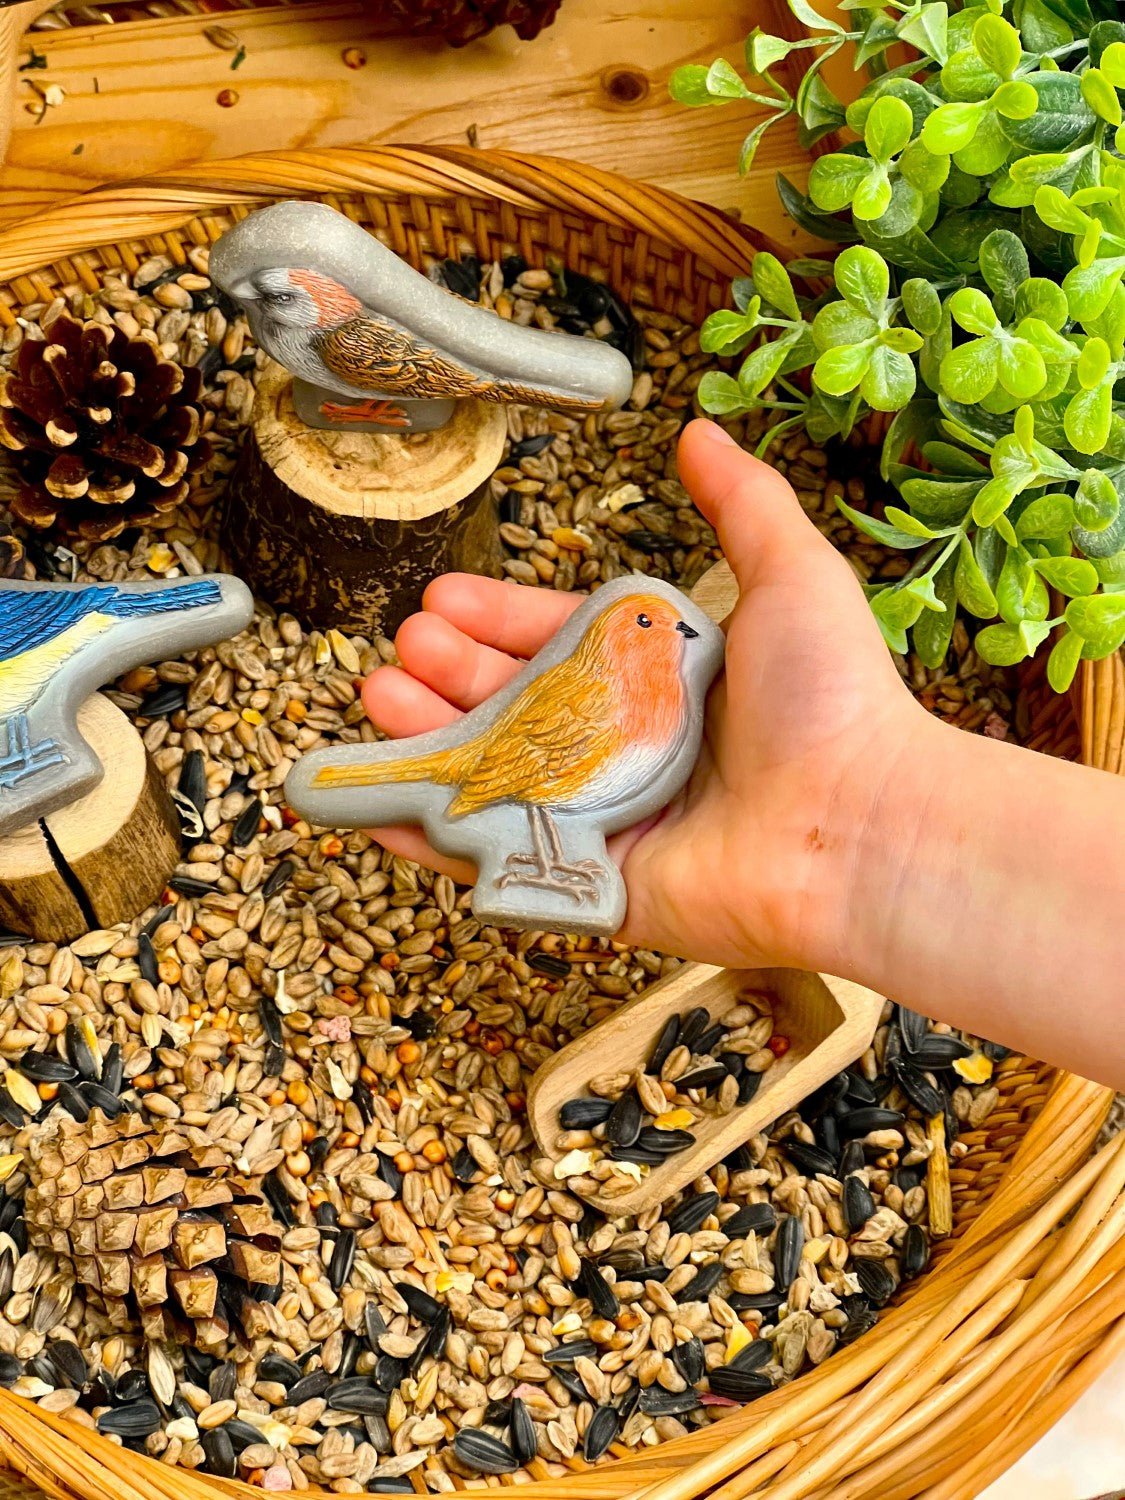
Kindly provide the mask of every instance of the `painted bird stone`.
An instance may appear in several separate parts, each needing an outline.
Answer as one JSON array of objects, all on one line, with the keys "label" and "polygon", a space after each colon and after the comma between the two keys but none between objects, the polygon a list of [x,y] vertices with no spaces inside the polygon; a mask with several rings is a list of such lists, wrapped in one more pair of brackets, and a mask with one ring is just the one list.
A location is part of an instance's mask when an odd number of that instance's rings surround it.
[{"label": "painted bird stone", "polygon": [[420,821],[435,849],[473,860],[480,868],[472,908],[479,919],[501,925],[608,935],[618,931],[625,917],[625,884],[607,852],[605,838],[666,807],[687,781],[701,744],[705,694],[723,661],[724,638],[718,627],[679,591],[657,580],[637,576],[615,579],[583,603],[560,630],[505,688],[453,725],[405,741],[350,745],[312,752],[299,761],[285,783],[289,805],[316,825],[352,828]]},{"label": "painted bird stone", "polygon": [[580,414],[619,407],[631,393],[633,377],[629,360],[605,342],[516,325],[435,285],[345,215],[321,203],[289,201],[253,213],[221,237],[211,252],[210,273],[218,286],[245,310],[255,338],[267,353],[295,376],[294,407],[307,426],[364,432],[425,431],[445,425],[460,398],[539,405]]},{"label": "painted bird stone", "polygon": [[105,769],[77,729],[77,712],[92,692],[131,668],[227,638],[247,626],[253,615],[253,600],[245,585],[233,577],[217,575],[183,581],[109,584],[7,582],[0,586],[0,835],[8,834],[90,792],[101,780]]}]

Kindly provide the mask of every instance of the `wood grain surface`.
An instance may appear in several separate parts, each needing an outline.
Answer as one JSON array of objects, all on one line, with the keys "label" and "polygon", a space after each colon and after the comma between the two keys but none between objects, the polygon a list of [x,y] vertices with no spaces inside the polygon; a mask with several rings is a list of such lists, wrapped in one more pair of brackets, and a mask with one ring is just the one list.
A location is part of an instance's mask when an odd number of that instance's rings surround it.
[{"label": "wood grain surface", "polygon": [[[565,0],[557,23],[531,43],[519,43],[508,27],[459,51],[418,39],[372,39],[361,0],[318,0],[309,4],[36,32],[30,38],[47,65],[19,74],[9,161],[0,176],[0,221],[22,217],[65,193],[194,161],[265,149],[380,142],[453,143],[474,139],[482,146],[555,153],[656,182],[737,213],[785,245],[797,244],[799,235],[777,205],[773,174],[781,168],[803,182],[809,164],[789,120],[768,133],[752,174],[740,181],[735,170],[741,140],[759,117],[750,105],[688,110],[669,99],[666,82],[676,65],[723,56],[741,65],[743,39],[755,24],[793,29],[781,0],[743,0],[705,7],[696,0]],[[218,20],[235,32],[246,53],[239,66],[204,34]],[[62,88],[63,102],[42,113],[32,86]],[[360,48],[365,65],[349,68],[343,52]],[[238,96],[227,108],[218,101],[225,90]]]}]

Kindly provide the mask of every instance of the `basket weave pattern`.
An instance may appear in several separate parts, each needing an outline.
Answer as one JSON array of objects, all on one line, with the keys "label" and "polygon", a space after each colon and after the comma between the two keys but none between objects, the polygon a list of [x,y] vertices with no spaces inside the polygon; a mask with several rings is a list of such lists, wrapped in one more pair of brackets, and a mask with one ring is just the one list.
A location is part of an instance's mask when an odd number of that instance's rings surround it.
[{"label": "basket weave pattern", "polygon": [[[952,1168],[957,1224],[931,1270],[873,1331],[810,1373],[713,1426],[644,1453],[616,1449],[618,1462],[590,1470],[577,1458],[561,1482],[537,1459],[529,1466],[537,1482],[521,1490],[535,1500],[644,1496],[644,1500],[736,1500],[756,1494],[778,1500],[969,1500],[1012,1463],[1125,1348],[1125,1136],[1088,1159],[1112,1099],[1109,1090],[1015,1056],[996,1071],[1001,1100],[983,1127],[961,1136],[969,1151]],[[600,170],[550,158],[456,148],[385,148],[281,153],[211,163],[97,191],[0,232],[0,325],[12,323],[15,308],[77,281],[94,291],[103,268],[136,266],[156,252],[183,263],[191,246],[212,243],[231,223],[262,202],[293,196],[321,197],[368,226],[413,264],[472,251],[485,260],[516,251],[537,266],[551,256],[580,271],[604,267],[619,292],[696,321],[725,301],[729,278],[746,270],[762,239],[714,210]],[[245,1485],[168,1469],[0,1390],[0,1461],[58,1500],[216,1500],[222,1495],[258,1494]],[[1072,700],[1045,693],[1040,670],[1029,673],[1024,706],[1027,744],[1125,772],[1125,670],[1119,658],[1087,665]],[[0,1475],[0,1500],[26,1500],[27,1492]]]}]

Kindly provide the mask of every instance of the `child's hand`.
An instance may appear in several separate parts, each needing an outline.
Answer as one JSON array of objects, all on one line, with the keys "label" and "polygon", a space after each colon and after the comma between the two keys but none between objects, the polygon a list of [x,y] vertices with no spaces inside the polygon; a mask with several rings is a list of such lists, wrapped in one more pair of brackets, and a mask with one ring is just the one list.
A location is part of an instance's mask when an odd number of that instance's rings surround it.
[{"label": "child's hand", "polygon": [[[883,782],[902,763],[922,759],[919,742],[936,727],[903,687],[851,569],[805,517],[790,486],[777,472],[743,452],[716,425],[698,420],[687,428],[679,448],[680,475],[699,508],[714,526],[741,588],[740,602],[728,621],[727,668],[709,695],[704,750],[686,789],[663,814],[609,840],[626,880],[629,902],[624,938],[633,943],[728,965],[816,962],[838,948],[841,901],[832,899],[835,883],[846,879],[854,826],[873,817]],[[426,593],[423,611],[404,622],[396,641],[403,668],[381,668],[366,682],[363,701],[373,721],[393,738],[414,735],[448,723],[498,689],[540,648],[580,601],[574,596],[464,575],[435,580]],[[434,853],[418,829],[376,829],[386,847],[470,880],[473,870]]]}]

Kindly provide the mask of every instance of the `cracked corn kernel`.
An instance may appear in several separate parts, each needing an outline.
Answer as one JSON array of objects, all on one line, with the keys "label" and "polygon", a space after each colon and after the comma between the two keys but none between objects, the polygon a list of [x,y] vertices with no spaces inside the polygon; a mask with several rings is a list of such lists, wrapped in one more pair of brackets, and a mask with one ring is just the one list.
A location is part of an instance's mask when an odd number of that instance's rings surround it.
[{"label": "cracked corn kernel", "polygon": [[990,1059],[982,1052],[975,1052],[969,1057],[956,1059],[953,1064],[954,1071],[966,1082],[972,1084],[983,1084],[991,1078],[993,1070],[993,1065]]},{"label": "cracked corn kernel", "polygon": [[655,1128],[662,1130],[669,1130],[688,1129],[695,1121],[695,1116],[685,1108],[678,1108],[666,1112],[656,1117],[654,1121]]}]

